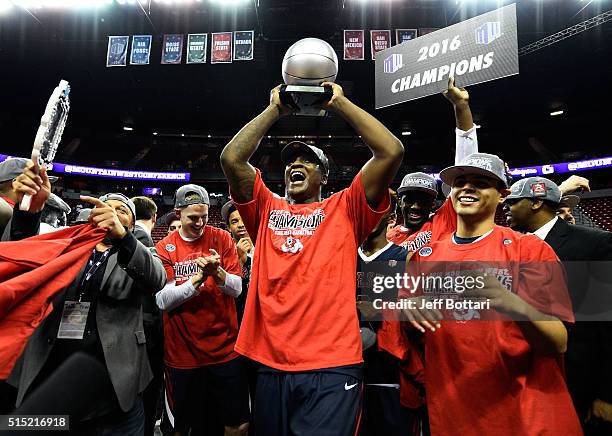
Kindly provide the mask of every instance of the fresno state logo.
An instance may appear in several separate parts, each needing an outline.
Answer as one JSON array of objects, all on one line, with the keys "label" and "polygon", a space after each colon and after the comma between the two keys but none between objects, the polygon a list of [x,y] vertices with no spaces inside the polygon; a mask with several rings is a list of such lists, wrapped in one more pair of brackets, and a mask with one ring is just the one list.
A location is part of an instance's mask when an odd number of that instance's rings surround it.
[{"label": "fresno state logo", "polygon": [[176,247],[172,244],[166,244],[165,248],[167,252],[172,252],[176,250]]},{"label": "fresno state logo", "polygon": [[285,241],[281,247],[281,249],[284,253],[288,253],[295,254],[299,252],[303,249],[303,245],[299,239],[289,236]]}]

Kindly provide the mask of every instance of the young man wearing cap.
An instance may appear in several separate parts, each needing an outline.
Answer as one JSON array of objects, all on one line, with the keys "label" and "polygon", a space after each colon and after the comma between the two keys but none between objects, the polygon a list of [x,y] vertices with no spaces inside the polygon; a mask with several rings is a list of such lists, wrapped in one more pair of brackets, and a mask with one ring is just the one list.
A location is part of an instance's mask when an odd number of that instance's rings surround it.
[{"label": "young man wearing cap", "polygon": [[280,104],[279,87],[272,90],[269,106],[237,134],[221,153],[221,164],[229,182],[232,198],[257,248],[253,261],[250,290],[236,349],[240,353],[262,364],[258,378],[255,406],[255,423],[257,431],[267,435],[306,434],[353,435],[358,428],[361,393],[361,340],[355,308],[356,250],[389,208],[388,186],[402,162],[403,144],[377,120],[348,100],[338,84],[324,83],[334,94],[324,107],[339,115],[352,125],[372,152],[372,157],[359,172],[349,187],[323,200],[320,193],[328,180],[329,160],[319,148],[300,142],[291,142],[281,151],[281,159],[285,166],[286,199],[274,194],[265,186],[260,172],[248,163],[265,134],[279,118],[290,113],[290,109]]},{"label": "young man wearing cap", "polygon": [[[54,371],[76,353],[87,353],[106,368],[105,377],[90,382],[100,390],[96,399],[74,397],[75,409],[80,409],[79,416],[71,416],[70,429],[85,434],[111,433],[116,434],[142,434],[144,427],[141,394],[151,379],[151,371],[148,363],[142,322],[141,297],[143,291],[155,292],[163,287],[166,276],[162,265],[156,254],[144,247],[132,234],[135,216],[134,204],[122,194],[107,194],[99,198],[81,197],[82,201],[91,203],[94,207],[89,218],[90,224],[108,231],[107,235],[93,250],[87,263],[66,289],[57,296],[53,303],[53,310],[34,332],[8,381],[18,387],[17,408],[44,381],[53,377]],[[41,211],[50,191],[50,185],[44,168],[36,175],[31,160],[14,183],[19,200],[25,193],[33,196],[29,212],[15,210],[11,239],[17,240],[38,234]],[[67,387],[72,381],[68,379],[55,381]]]},{"label": "young man wearing cap", "polygon": [[[596,283],[603,277],[609,277],[609,263],[612,259],[612,233],[587,227],[571,225],[556,215],[556,211],[563,200],[561,189],[551,180],[541,177],[530,177],[516,182],[512,185],[510,194],[505,198],[505,207],[508,220],[514,229],[531,233],[548,243],[565,265],[572,302],[578,318],[584,303],[596,288],[591,288],[591,283]],[[609,374],[609,368],[612,363],[612,330],[608,323],[594,320],[590,317],[591,322],[576,322],[569,334],[566,358],[567,380],[573,400],[586,432],[588,428],[595,431],[595,423],[599,418],[608,423],[600,423],[600,429],[612,429],[612,419],[598,416],[596,404],[612,410],[612,378]],[[587,423],[589,415],[593,415],[594,419]]]},{"label": "young man wearing cap", "polygon": [[[400,185],[397,190],[399,207],[403,218],[403,225],[397,225],[387,233],[387,239],[392,242],[406,248],[410,243],[414,246],[420,246],[423,242],[431,239],[433,220],[431,213],[438,193],[437,183],[434,177],[421,172],[414,172],[404,176]],[[456,126],[455,131],[456,138],[455,159],[456,165],[468,155],[478,151],[477,135],[469,103],[469,92],[464,88],[459,88],[455,86],[454,78],[449,78],[447,89],[443,93],[444,97],[453,105]],[[448,221],[455,222],[450,203],[444,205],[436,212],[438,216],[437,221]]]},{"label": "young man wearing cap", "polygon": [[164,311],[166,406],[166,418],[174,434],[187,435],[190,429],[194,432],[205,430],[211,431],[219,423],[227,435],[246,434],[250,415],[247,384],[243,363],[234,349],[238,331],[236,309],[234,299],[242,292],[241,270],[234,242],[227,231],[208,225],[209,195],[203,187],[190,184],[179,188],[175,195],[175,212],[181,222],[181,228],[159,242],[156,247],[167,273],[168,283],[156,296],[158,307]]},{"label": "young man wearing cap", "polygon": [[581,435],[579,423],[564,381],[561,360],[567,344],[567,331],[563,322],[573,322],[573,316],[561,266],[555,254],[548,245],[534,235],[524,235],[494,224],[496,208],[508,192],[505,165],[497,156],[479,153],[467,157],[461,164],[444,169],[440,174],[443,181],[452,187],[451,200],[457,215],[457,231],[417,251],[410,260],[424,276],[441,272],[444,278],[471,277],[477,285],[461,290],[458,281],[450,289],[453,294],[486,299],[486,306],[463,310],[456,308],[442,311],[417,305],[404,311],[411,324],[424,334],[425,344],[427,403],[432,434],[554,434]]}]

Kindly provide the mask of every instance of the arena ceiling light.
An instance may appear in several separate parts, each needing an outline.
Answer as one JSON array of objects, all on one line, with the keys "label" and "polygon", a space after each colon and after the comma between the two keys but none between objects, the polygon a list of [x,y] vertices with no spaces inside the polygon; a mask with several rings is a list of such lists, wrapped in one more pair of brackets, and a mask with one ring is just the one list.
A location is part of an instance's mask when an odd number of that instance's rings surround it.
[{"label": "arena ceiling light", "polygon": [[5,0],[0,0],[0,13],[7,11],[13,7],[13,5],[11,1]]},{"label": "arena ceiling light", "polygon": [[556,110],[558,111],[554,111],[550,113],[550,116],[558,116],[563,114],[565,112],[562,110]]},{"label": "arena ceiling light", "polygon": [[412,132],[410,131],[402,131],[401,134],[403,136],[408,136],[412,134]]},{"label": "arena ceiling light", "polygon": [[0,0],[0,10],[2,10],[2,3],[8,3],[21,8],[26,9],[57,8],[67,8],[77,9],[88,8],[96,8],[106,6],[112,4],[114,0],[9,0]]},{"label": "arena ceiling light", "polygon": [[221,6],[233,6],[245,4],[249,2],[251,0],[209,0],[209,2],[213,4],[217,4]]}]

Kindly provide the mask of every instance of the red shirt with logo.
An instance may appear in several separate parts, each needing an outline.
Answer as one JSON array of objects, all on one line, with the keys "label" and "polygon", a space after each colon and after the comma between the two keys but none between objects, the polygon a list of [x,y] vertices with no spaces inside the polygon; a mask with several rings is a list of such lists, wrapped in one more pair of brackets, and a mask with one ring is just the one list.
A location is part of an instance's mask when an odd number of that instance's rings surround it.
[{"label": "red shirt with logo", "polygon": [[[234,298],[224,293],[220,290],[212,277],[208,277],[199,288],[199,294],[184,302],[174,309],[163,313],[165,353],[165,364],[174,368],[189,369],[228,361],[238,356],[233,350],[238,330]],[[164,265],[169,281],[174,280],[178,286],[191,279],[197,272],[196,258],[212,255],[211,248],[218,252],[221,258],[221,267],[228,273],[241,276],[241,269],[234,241],[227,231],[210,226],[205,226],[202,237],[190,242],[183,239],[177,231],[161,240],[155,247]]]},{"label": "red shirt with logo", "polygon": [[362,352],[355,296],[357,249],[389,208],[389,197],[385,196],[375,211],[368,206],[360,172],[354,179],[351,186],[320,202],[294,205],[274,194],[265,186],[257,169],[252,201],[236,205],[250,235],[255,236],[256,246],[252,265],[250,286],[244,315],[236,347],[236,351],[267,366],[284,371],[301,371],[343,366],[362,362]]},{"label": "red shirt with logo", "polygon": [[[527,341],[514,321],[488,320],[487,311],[444,309],[445,318],[440,329],[425,333],[425,383],[431,434],[493,434],[497,435],[540,434],[555,434],[574,435],[581,434],[581,428],[565,383],[559,357],[548,357],[537,353]],[[496,226],[488,236],[470,244],[455,244],[450,235],[418,251],[411,260],[416,261],[419,272],[427,275],[444,268],[444,277],[453,276],[449,262],[477,261],[488,264],[487,273],[496,275],[501,284],[543,313],[553,314],[564,321],[573,321],[570,301],[565,284],[563,269],[551,247],[534,235],[522,235],[507,228]],[[491,308],[488,313],[498,313]]]}]

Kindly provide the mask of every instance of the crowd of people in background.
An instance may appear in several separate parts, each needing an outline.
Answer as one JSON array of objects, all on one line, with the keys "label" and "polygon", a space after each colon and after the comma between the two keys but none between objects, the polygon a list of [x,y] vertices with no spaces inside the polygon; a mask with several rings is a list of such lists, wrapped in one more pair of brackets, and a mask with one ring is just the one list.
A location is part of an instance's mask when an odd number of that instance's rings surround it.
[{"label": "crowd of people in background", "polygon": [[[450,79],[445,95],[455,115],[455,164],[440,172],[443,186],[425,172],[404,174],[395,192],[390,188],[408,148],[374,117],[351,102],[338,84],[324,83],[334,94],[324,107],[347,121],[373,153],[349,186],[325,199],[321,194],[329,179],[329,161],[321,149],[297,140],[283,148],[285,196],[275,194],[267,187],[260,171],[248,162],[275,121],[292,112],[280,102],[278,87],[272,90],[270,104],[229,142],[219,157],[232,197],[220,210],[224,229],[208,225],[210,201],[206,187],[190,183],[175,190],[173,210],[161,216],[155,202],[145,196],[129,198],[119,192],[84,198],[74,222],[70,223],[71,207],[52,191],[52,177],[28,160],[15,158],[0,163],[0,259],[16,265],[40,253],[14,254],[21,247],[67,246],[33,268],[61,261],[36,312],[16,311],[25,300],[14,299],[3,314],[12,321],[2,334],[15,330],[14,350],[0,372],[0,414],[69,414],[71,434],[164,435],[327,435],[528,434],[603,435],[612,433],[612,322],[595,317],[590,322],[579,319],[594,292],[610,293],[611,232],[578,226],[572,212],[581,198],[574,193],[590,190],[588,179],[572,176],[560,185],[540,176],[514,181],[501,157],[480,151],[467,93]],[[442,263],[474,261],[506,265],[506,281],[490,278],[474,297],[487,298],[502,320],[472,311],[452,320],[435,308],[404,308],[393,318],[374,305],[373,278],[418,270],[430,272]],[[381,296],[388,302],[420,297],[395,286]],[[154,243],[151,231],[162,223],[168,234]],[[504,209],[508,227],[495,225],[497,207]],[[25,194],[33,196],[30,210],[19,210]],[[0,277],[8,283],[18,279],[0,267]],[[607,293],[596,301],[611,302]]]}]

